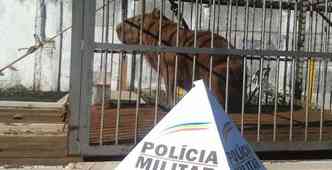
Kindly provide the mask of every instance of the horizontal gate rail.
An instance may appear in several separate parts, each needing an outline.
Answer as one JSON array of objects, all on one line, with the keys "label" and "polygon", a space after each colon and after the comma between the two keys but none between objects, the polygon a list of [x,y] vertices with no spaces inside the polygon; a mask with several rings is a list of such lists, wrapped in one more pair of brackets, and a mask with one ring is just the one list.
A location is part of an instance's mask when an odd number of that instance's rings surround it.
[{"label": "horizontal gate rail", "polygon": [[[111,51],[115,51],[119,52],[123,51],[127,52],[146,53],[150,52],[155,53],[164,53],[195,54],[224,55],[233,55],[240,56],[245,55],[268,56],[290,56],[299,57],[308,56],[314,58],[328,58],[332,57],[332,53],[318,52],[291,51],[269,50],[263,50],[249,49],[245,50],[241,49],[217,48],[198,48],[180,47],[158,46],[136,45],[117,44],[99,43],[95,43],[94,47],[98,51],[102,51],[106,49]],[[214,57],[219,57],[218,55]]]}]

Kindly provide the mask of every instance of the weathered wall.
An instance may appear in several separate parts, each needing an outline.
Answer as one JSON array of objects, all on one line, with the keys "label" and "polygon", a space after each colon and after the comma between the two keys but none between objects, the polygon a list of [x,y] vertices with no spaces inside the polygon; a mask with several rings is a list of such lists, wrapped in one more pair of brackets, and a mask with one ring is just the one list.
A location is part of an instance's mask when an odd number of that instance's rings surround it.
[{"label": "weathered wall", "polygon": [[[34,37],[36,20],[38,21],[37,4],[38,0],[0,0],[0,45],[0,68],[18,58],[26,52],[24,51],[18,51],[18,49],[34,45]],[[21,84],[28,88],[32,88],[35,69],[35,61],[37,56],[41,56],[41,66],[40,70],[41,74],[41,82],[40,80],[41,90],[48,91],[57,89],[58,56],[59,58],[59,38],[56,38],[54,45],[55,48],[51,50],[46,48],[31,55],[13,66],[17,69],[17,71],[9,69],[4,72],[5,76],[0,76],[0,88],[12,86],[17,84]],[[52,37],[59,31],[60,9],[59,0],[45,0],[46,4],[46,38]],[[64,35],[63,44],[63,55],[61,79],[61,90],[68,90],[69,86],[70,46],[70,39],[71,33],[69,29]],[[65,28],[71,25],[71,0],[64,0],[64,28]]]}]

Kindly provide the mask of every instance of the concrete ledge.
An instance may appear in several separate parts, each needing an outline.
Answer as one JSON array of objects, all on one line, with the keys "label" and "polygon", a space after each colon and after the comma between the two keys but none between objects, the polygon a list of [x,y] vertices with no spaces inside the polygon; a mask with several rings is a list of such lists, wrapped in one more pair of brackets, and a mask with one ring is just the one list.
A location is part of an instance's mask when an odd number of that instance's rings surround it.
[{"label": "concrete ledge", "polygon": [[32,109],[30,108],[49,109],[62,109],[64,106],[65,105],[61,103],[49,102],[30,102],[12,101],[0,101],[0,108],[6,109],[15,108],[13,109],[22,108],[27,108]]},{"label": "concrete ledge", "polygon": [[0,107],[1,109],[5,109],[16,108],[14,109],[21,108],[28,108],[39,109],[63,109],[65,105],[68,100],[69,95],[68,94],[66,95],[56,102],[34,102],[16,101],[0,101]]},{"label": "concrete ledge", "polygon": [[63,123],[36,123],[32,123],[28,124],[24,123],[8,123],[10,124],[4,123],[0,123],[0,136],[18,136],[16,135],[23,136],[65,136],[64,125]]}]

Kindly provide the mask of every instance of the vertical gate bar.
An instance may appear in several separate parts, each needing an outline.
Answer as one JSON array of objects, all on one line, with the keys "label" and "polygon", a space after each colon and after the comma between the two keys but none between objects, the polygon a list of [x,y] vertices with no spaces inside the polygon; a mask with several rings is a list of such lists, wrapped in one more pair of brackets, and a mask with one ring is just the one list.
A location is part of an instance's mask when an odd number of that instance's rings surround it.
[{"label": "vertical gate bar", "polygon": [[[194,48],[197,48],[197,35],[198,23],[198,19],[199,15],[198,17],[199,7],[198,0],[196,0],[195,7],[195,21],[194,36]],[[197,54],[194,54],[193,60],[192,79],[192,87],[193,87],[194,82],[196,75],[195,77],[196,69],[196,60]]]},{"label": "vertical gate bar", "polygon": [[[327,28],[327,52],[330,52],[329,48],[330,46],[330,39],[331,41],[330,37],[331,35],[330,32],[331,28],[329,25]],[[328,15],[328,19],[331,20],[331,17],[332,13],[329,13]]]},{"label": "vertical gate bar", "polygon": [[[117,100],[117,106],[116,117],[115,128],[115,132],[114,136],[115,144],[118,144],[118,136],[120,116],[120,105],[121,95],[122,94],[118,93]],[[120,78],[120,76],[118,76],[117,79],[117,87],[116,89],[118,90],[120,86],[119,85],[121,81]],[[121,66],[119,61],[118,65],[119,63],[118,73],[122,72],[120,70],[120,68]],[[122,51],[121,53],[118,53],[118,55],[119,59],[120,59],[122,55]],[[122,16],[122,20],[124,19]],[[121,37],[123,35],[122,33]],[[115,0],[114,3],[116,2]],[[114,25],[113,26],[114,28]]]},{"label": "vertical gate bar", "polygon": [[[150,65],[150,69],[149,82],[149,96],[152,96],[152,87],[153,73],[153,69]],[[157,8],[156,7],[156,0],[153,0],[153,9]],[[157,44],[152,44],[155,45]]]},{"label": "vertical gate bar", "polygon": [[122,57],[125,55],[123,51],[121,51],[118,55],[119,58],[118,75],[119,73],[117,85],[118,87],[117,105],[117,107],[116,121],[115,136],[115,143],[117,146],[119,139],[119,132],[120,116],[121,102],[122,92],[121,94],[122,88],[122,87],[123,86],[119,85],[122,81]]},{"label": "vertical gate bar", "polygon": [[320,132],[319,141],[322,142],[323,138],[323,130],[324,122],[325,106],[326,91],[327,81],[328,65],[328,60],[326,59],[324,59],[324,71],[323,76],[324,74],[323,80],[324,78],[323,87],[323,96],[321,109],[320,122]]},{"label": "vertical gate bar", "polygon": [[[287,4],[288,4],[287,8],[287,12],[286,29],[286,39],[285,41],[286,51],[289,51],[289,41],[290,37],[289,39],[290,25],[290,19],[291,13],[289,3],[290,5],[290,0],[287,0]],[[287,77],[288,67],[288,61],[287,63],[288,57],[286,56],[284,56],[284,65],[283,82],[283,93],[284,99],[286,102],[287,90],[287,79],[288,75]]]},{"label": "vertical gate bar", "polygon": [[[177,75],[178,69],[178,54],[176,54],[175,57],[174,75],[174,79],[173,96],[173,105],[175,105],[177,101],[177,79],[178,73]],[[183,13],[182,6],[183,8],[183,3],[180,1],[182,0],[178,0],[178,12],[177,19],[176,42],[176,47],[179,47],[179,34],[181,18]]]},{"label": "vertical gate bar", "polygon": [[[246,75],[247,69],[246,71],[247,59],[247,55],[244,55],[243,66],[243,72],[242,89],[242,93],[241,110],[241,136],[245,135],[244,134],[244,120],[245,108],[246,90]],[[246,50],[247,50],[248,35],[249,19],[249,0],[246,0],[245,12],[244,21],[244,33],[243,40],[244,44],[243,49]]]},{"label": "vertical gate bar", "polygon": [[220,21],[221,7],[221,0],[218,0],[217,6],[218,4],[217,12],[218,16],[217,17],[217,24],[216,33],[219,35],[221,35],[220,31],[219,33],[220,29]]},{"label": "vertical gate bar", "polygon": [[[253,8],[252,21],[252,27],[251,42],[251,49],[254,49],[254,42],[255,26],[255,17],[256,9],[255,4],[256,6],[255,0],[253,0],[254,2],[253,1],[253,6],[252,10]],[[251,93],[252,91],[251,92],[253,81],[252,77],[253,75],[253,60],[251,57],[250,62],[250,75],[249,90],[249,94],[252,95]],[[249,100],[248,102],[250,102]]]},{"label": "vertical gate bar", "polygon": [[[307,142],[308,136],[308,123],[309,113],[308,115],[309,109],[309,99],[308,99],[310,94],[309,93],[309,85],[307,85],[306,88],[306,98],[305,102],[306,100],[305,109],[305,120],[304,141]],[[310,63],[309,65],[310,61],[310,57],[307,57],[307,66],[306,70],[307,74],[307,78],[306,80],[307,84],[308,84],[310,80],[309,69]]]},{"label": "vertical gate bar", "polygon": [[268,44],[268,48],[271,49],[272,48],[271,44],[272,46],[272,20],[274,12],[273,7],[271,2],[270,4],[270,11],[269,26],[269,37]]},{"label": "vertical gate bar", "polygon": [[201,30],[202,30],[202,21],[203,7],[203,0],[200,0],[199,5],[199,15],[198,22],[199,20],[198,24],[199,22],[198,29]]},{"label": "vertical gate bar", "polygon": [[[121,100],[122,94],[122,87],[123,77],[122,73],[123,65],[123,59],[126,55],[126,52],[122,51],[121,51],[119,55],[118,73],[119,75],[117,84],[118,88],[117,108],[116,122],[115,137],[115,143],[116,145],[119,144],[119,136],[120,118]],[[121,18],[123,22],[126,18],[127,14],[127,1],[121,1]],[[124,31],[122,31],[122,39],[124,39]]]},{"label": "vertical gate bar", "polygon": [[[315,29],[314,34],[314,50],[312,51],[317,51],[317,33],[318,35],[317,31],[318,27],[317,29],[318,25],[318,14],[319,13],[315,12],[315,26],[314,31]],[[322,23],[323,25],[323,22]]]},{"label": "vertical gate bar", "polygon": [[297,29],[297,11],[296,7],[297,9],[297,5],[295,2],[294,6],[293,19],[293,24],[292,37],[292,41],[291,48],[292,46],[292,51],[296,51],[297,43],[297,31],[296,33]]},{"label": "vertical gate bar", "polygon": [[[296,58],[299,56],[292,56],[291,72],[291,87],[290,91],[291,95],[290,102],[290,123],[289,138],[290,143],[293,139],[293,120],[294,102],[294,91],[296,78],[295,74],[296,68]],[[293,40],[293,45],[292,49],[296,51],[298,50],[297,41],[297,21],[298,17],[297,16],[297,7],[298,5],[296,0],[294,7],[294,14],[293,31],[293,36],[294,42]]]},{"label": "vertical gate bar", "polygon": [[[100,54],[105,54],[102,56],[100,56],[105,58],[103,61],[105,62],[103,68],[104,66],[104,73],[102,97],[103,97],[102,100],[101,117],[100,120],[99,145],[103,145],[103,132],[104,124],[105,106],[106,86],[107,81],[107,77],[108,59],[108,53],[107,52],[103,53]],[[106,40],[103,42],[108,42],[109,30],[109,1],[107,0],[106,5],[104,2],[103,5],[107,7],[106,12],[106,18],[105,16],[106,21],[105,38],[103,37],[102,39]],[[104,31],[104,25],[103,26],[102,30],[103,29]],[[103,15],[103,19],[104,20],[104,17]],[[104,24],[104,21],[103,21],[103,25]],[[103,14],[104,15],[104,11]]]},{"label": "vertical gate bar", "polygon": [[[316,96],[316,102],[318,108],[318,103],[320,88],[320,86],[318,82],[320,82],[321,74],[322,61],[320,59],[319,62],[318,74],[317,79],[318,77],[317,83],[318,83],[317,87]],[[320,47],[320,52],[323,52],[324,51],[323,46],[324,42],[325,44],[324,37],[324,22],[322,18],[321,23],[321,34],[320,39],[321,37],[320,42],[321,42]],[[316,20],[316,22],[315,26],[316,28],[318,24]],[[317,11],[316,13],[316,17],[318,15]],[[326,11],[325,16],[327,16],[327,12]],[[316,50],[316,45],[315,48]]]},{"label": "vertical gate bar", "polygon": [[230,1],[232,0],[227,0],[227,9],[226,14],[227,12],[226,19],[226,26],[225,37],[228,38],[228,34],[229,24],[228,20],[229,22],[229,17],[230,5]]},{"label": "vertical gate bar", "polygon": [[[293,118],[294,102],[294,95],[295,79],[294,81],[295,77],[295,59],[293,55],[292,59],[291,74],[291,90],[290,107],[290,122],[289,137],[289,141],[292,142],[293,138]],[[297,57],[296,55],[295,57]]]},{"label": "vertical gate bar", "polygon": [[207,30],[211,32],[211,24],[212,10],[213,6],[210,4],[212,3],[211,0],[209,0],[208,3],[209,10],[208,21]]},{"label": "vertical gate bar", "polygon": [[261,120],[261,107],[262,101],[261,103],[262,95],[262,84],[263,68],[263,56],[261,56],[260,59],[260,63],[259,80],[259,90],[258,105],[257,122],[257,142],[260,142],[260,130],[261,126],[260,128]]},{"label": "vertical gate bar", "polygon": [[[310,5],[309,22],[309,27],[310,25],[309,30],[309,39],[308,44],[309,52],[314,51],[312,50],[313,46],[313,34],[312,36],[313,30],[313,24],[314,26],[313,21],[313,7],[314,6]],[[311,3],[313,2],[310,0],[310,4]]]},{"label": "vertical gate bar", "polygon": [[[135,86],[135,80],[136,64],[136,55],[135,51],[132,55],[131,60],[131,69],[129,87],[129,104],[131,104],[132,98],[132,90],[134,90]],[[133,6],[133,16],[136,16],[136,4],[135,0],[132,0]],[[151,80],[151,77],[150,78]],[[151,86],[150,87],[151,89]]]},{"label": "vertical gate bar", "polygon": [[[328,65],[328,61],[324,56],[323,62],[324,60],[324,64],[323,81],[323,87],[322,100],[320,116],[320,128],[319,141],[322,142],[323,138],[323,133],[324,119],[325,107],[326,89],[327,79]],[[324,39],[324,47],[325,45],[324,51],[327,52],[328,52],[328,32],[326,26],[324,30],[320,33],[325,35],[325,39],[323,38],[321,39]],[[328,2],[329,1],[325,0],[325,16],[328,16],[328,12],[327,10],[328,6]],[[322,19],[322,27],[324,26],[323,22],[324,22]]]},{"label": "vertical gate bar", "polygon": [[[215,10],[216,10],[215,6],[216,4],[216,0],[213,0],[212,5],[213,6],[212,9],[213,16],[212,23],[211,38],[211,48],[214,48],[214,33],[215,29],[216,15],[215,17],[216,13]],[[212,78],[213,62],[213,57],[211,54],[210,58],[210,62],[209,60],[210,65],[209,66],[209,88],[211,91],[212,87]]]},{"label": "vertical gate bar", "polygon": [[[307,75],[308,77],[307,71],[304,71],[304,94],[307,94],[306,89],[307,91]],[[303,44],[303,50],[308,52],[308,47],[305,46],[306,41],[305,43],[305,41],[308,39],[304,39]],[[301,31],[304,31],[304,36],[307,36],[306,33],[305,27],[304,30]],[[304,59],[303,64],[303,66],[305,62],[305,58],[308,56],[303,56]],[[304,16],[305,20],[307,20],[307,15]],[[307,101],[303,100],[304,103]],[[305,24],[306,25],[308,22],[305,23]],[[300,60],[299,61],[300,63]]]},{"label": "vertical gate bar", "polygon": [[[272,37],[272,24],[273,12],[272,3],[271,2],[269,8],[270,8],[269,12],[270,12],[269,18],[268,31],[267,30],[268,36],[268,41],[269,42],[265,43],[266,44],[268,49],[269,49],[273,48],[271,47]],[[271,67],[271,62],[272,56],[268,56],[267,59],[267,68],[270,69]],[[268,104],[269,102],[269,97],[266,93],[265,95],[265,104]],[[269,82],[270,71],[268,71],[267,82]]]},{"label": "vertical gate bar", "polygon": [[[157,123],[158,119],[158,106],[159,98],[160,82],[161,84],[160,77],[160,65],[161,55],[162,54],[158,53],[157,66],[157,89],[155,99],[154,117],[154,127]],[[162,22],[163,16],[163,10],[160,10],[159,27],[158,44],[160,47],[162,44],[162,26],[163,20]],[[161,3],[161,9],[164,9],[164,0],[162,0]],[[168,86],[167,81],[165,81],[166,87],[166,91],[168,91]],[[163,55],[165,55],[164,53]],[[167,94],[166,96],[168,96]]]},{"label": "vertical gate bar", "polygon": [[[102,12],[102,27],[101,38],[101,42],[105,43],[104,42],[104,37],[105,39],[104,33],[105,29],[104,24],[105,26],[105,8],[106,4],[105,1],[107,0],[103,0],[103,4],[101,8]],[[99,72],[102,72],[103,66],[103,58],[104,54],[102,53],[100,53],[100,59],[99,68]]]},{"label": "vertical gate bar", "polygon": [[[311,85],[312,83],[313,72],[312,68],[313,69],[311,65],[315,63],[315,58],[311,57],[313,56],[308,56],[307,61],[307,89],[306,95],[305,122],[305,128],[304,141],[307,142],[308,140],[308,135],[309,117],[309,108],[311,104],[312,91],[313,85]],[[313,7],[314,6],[310,5],[309,18],[309,35],[308,48],[308,52],[314,51],[312,49],[312,41],[313,23]],[[312,0],[310,0],[311,5],[312,4]]]},{"label": "vertical gate bar", "polygon": [[[330,38],[331,34],[330,33],[331,27],[327,27],[327,47],[326,51],[329,52],[331,51],[329,50],[331,37]],[[331,111],[331,103],[332,105],[331,101],[332,103],[331,96],[332,98],[332,94],[331,85],[329,89],[330,89],[330,113]],[[332,15],[330,12],[328,15],[329,20],[331,20],[331,15]],[[326,59],[327,60],[326,63],[328,68],[328,64],[330,60],[331,59]]]},{"label": "vertical gate bar", "polygon": [[[134,143],[137,144],[138,138],[138,122],[139,110],[141,102],[141,94],[142,84],[142,80],[143,68],[142,70],[143,64],[143,59],[144,55],[142,51],[140,54],[139,72],[138,86],[137,93],[136,103],[135,112],[135,130],[134,139]],[[146,5],[145,0],[142,0],[141,3],[141,17],[140,28],[140,32],[139,45],[143,45],[143,38],[144,34],[143,32],[145,19],[144,14],[145,16],[145,9]]]},{"label": "vertical gate bar", "polygon": [[[159,98],[160,82],[161,84],[160,77],[160,61],[161,55],[162,54],[158,53],[157,60],[157,85],[155,98],[154,115],[154,127],[157,123],[158,119],[158,106]],[[161,1],[161,9],[163,10],[160,10],[159,26],[158,43],[159,47],[161,45],[162,31],[162,20],[164,5],[164,1]],[[166,89],[168,88],[167,81],[166,83],[165,83],[167,87],[166,88]]]},{"label": "vertical gate bar", "polygon": [[82,59],[83,51],[81,47],[83,39],[84,12],[83,13],[84,7],[84,1],[80,0],[73,0],[72,3],[72,15],[71,50],[70,48],[71,53],[70,62],[71,62],[70,71],[70,86],[76,88],[70,88],[69,91],[70,95],[69,99],[70,107],[71,114],[69,114],[68,135],[68,155],[75,155],[80,153],[79,143],[80,139],[79,128],[80,124],[81,108],[80,103],[81,105],[81,94],[82,86],[81,82],[83,74],[81,74],[82,70]]},{"label": "vertical gate bar", "polygon": [[[113,51],[111,51],[110,54],[110,76],[109,93],[110,99],[111,101],[112,92],[111,87],[112,89],[112,79],[113,61]],[[100,133],[102,137],[101,138],[99,142],[99,144],[103,145],[102,144],[103,140],[103,132],[102,128],[104,127],[104,112],[106,111],[102,111],[102,115],[101,116],[102,118],[101,123],[101,129]],[[115,21],[115,1],[113,1],[112,14],[112,28],[113,28]],[[107,22],[108,22],[106,30],[107,34],[105,38],[105,42],[108,43],[109,41],[109,18],[108,16]],[[116,30],[112,29],[112,34],[111,43],[114,43],[114,35],[115,31]],[[107,72],[108,59],[108,52],[106,52],[106,63],[107,65],[104,67],[107,69],[105,69]],[[108,13],[107,15],[109,15],[109,2],[111,1],[107,1]],[[106,78],[104,81],[107,82]],[[103,95],[104,97],[105,92],[103,91],[104,94]],[[104,107],[102,107],[102,110],[103,110]]]},{"label": "vertical gate bar", "polygon": [[[261,139],[260,138],[261,113],[262,97],[262,86],[263,72],[264,56],[260,56],[260,67],[259,84],[259,94],[258,109],[257,126],[257,142],[260,142]],[[262,7],[263,13],[263,20],[262,18],[263,26],[263,30],[261,33],[261,50],[265,49],[265,33],[266,15],[266,0],[263,0],[263,9]]]},{"label": "vertical gate bar", "polygon": [[233,45],[235,49],[237,45],[236,44],[237,40],[236,42],[237,38],[237,32],[239,32],[239,29],[237,28],[238,24],[238,12],[239,4],[238,3],[240,2],[236,1],[235,16],[235,23],[234,28],[235,26],[234,31],[234,40]]},{"label": "vertical gate bar", "polygon": [[137,144],[138,138],[138,123],[139,109],[141,102],[141,95],[142,81],[142,77],[143,71],[142,73],[143,63],[143,53],[140,54],[139,73],[138,88],[138,92],[136,100],[135,117],[135,129],[134,140],[134,144]]},{"label": "vertical gate bar", "polygon": [[[276,69],[277,67],[275,78],[275,89],[274,100],[274,107],[273,124],[273,142],[276,142],[277,136],[277,122],[278,102],[278,98],[279,82],[279,78],[280,56],[277,56],[276,59],[277,64]],[[281,44],[282,32],[281,34],[282,26],[282,0],[279,0],[279,22],[278,35],[279,35],[277,43],[278,49],[279,51],[281,48]],[[272,19],[271,17],[270,20]]]},{"label": "vertical gate bar", "polygon": [[[132,63],[131,67],[132,67],[130,82],[131,80],[130,85],[131,87],[129,89],[129,102],[131,105],[132,90],[135,91],[135,87],[136,73],[136,52],[133,52],[132,57]],[[139,120],[139,116],[136,111],[136,107],[135,110],[135,119],[134,136],[134,144],[136,144],[138,140],[138,136]],[[136,4],[135,0],[133,0],[133,16],[136,16]],[[155,2],[154,0],[153,4],[155,7]],[[139,66],[140,66],[141,63],[140,61]],[[150,89],[151,91],[151,87],[150,85]],[[137,101],[136,99],[136,103],[137,105]],[[140,60],[141,61],[141,57]],[[151,77],[150,78],[151,80]]]},{"label": "vertical gate bar", "polygon": [[154,68],[150,67],[150,73],[149,78],[150,76],[149,83],[149,95],[152,96],[152,87],[153,73],[153,69]]},{"label": "vertical gate bar", "polygon": [[[229,0],[229,8],[227,16],[228,20],[227,21],[228,28],[226,32],[228,34],[228,38],[227,44],[228,48],[231,48],[231,43],[230,45],[231,40],[232,28],[232,6],[233,0]],[[225,94],[225,112],[228,113],[228,107],[229,89],[229,73],[230,61],[230,57],[231,56],[227,55],[226,72],[226,77]]]},{"label": "vertical gate bar", "polygon": [[[314,72],[316,60],[313,56],[309,56],[310,58],[310,82],[308,81],[309,84],[311,84],[308,90],[309,90],[309,97],[308,95],[309,100],[308,107],[309,107],[308,112],[308,120],[309,122],[309,109],[312,109],[312,105],[313,103],[312,101],[314,88],[315,84],[314,86],[315,79],[314,78],[315,70]],[[314,26],[313,18],[314,20],[313,13],[313,5],[310,5],[310,19],[309,24],[310,28],[309,30],[310,38],[308,43],[310,52],[314,51],[313,46],[313,24]],[[312,1],[309,2],[312,4]],[[306,123],[307,124],[310,122]]]},{"label": "vertical gate bar", "polygon": [[[326,83],[325,85],[326,81],[326,72],[327,68],[325,68],[326,67],[325,64],[325,60],[324,58],[324,70],[323,75],[322,73],[323,79],[321,80],[323,84],[323,86],[322,101],[320,109],[320,119],[319,134],[319,142],[322,142],[323,125],[324,113],[325,99]],[[317,105],[318,107],[318,102]]]},{"label": "vertical gate bar", "polygon": [[130,74],[131,74],[129,82],[130,85],[129,90],[129,104],[131,104],[132,100],[132,94],[135,87],[135,78],[136,74],[135,76],[136,70],[136,53],[134,52],[132,53],[131,62],[131,70]]},{"label": "vertical gate bar", "polygon": [[275,95],[274,100],[274,107],[273,124],[273,142],[276,142],[277,135],[276,131],[277,133],[277,120],[278,104],[278,94],[279,82],[278,84],[279,80],[279,71],[280,63],[279,59],[280,59],[278,55],[276,61],[277,62],[277,66],[276,66],[277,68],[275,78],[275,92],[274,97]]},{"label": "vertical gate bar", "polygon": [[60,19],[59,26],[59,33],[60,31],[59,40],[59,52],[58,65],[57,82],[57,92],[60,92],[61,90],[61,80],[62,66],[63,50],[63,19],[63,15],[64,11],[63,9],[64,5],[63,0],[62,0],[59,2],[60,7],[60,11],[59,21]]},{"label": "vertical gate bar", "polygon": [[[114,0],[113,3],[112,10],[112,32],[111,43],[114,44],[115,30],[116,29],[113,29],[114,28],[116,15],[115,16],[116,10],[116,1]],[[109,94],[111,99],[112,93],[112,81],[113,75],[112,77],[113,71],[113,63],[114,53],[112,50],[110,53],[110,79]]]},{"label": "vertical gate bar", "polygon": [[296,51],[297,45],[297,2],[295,2],[294,7],[293,20],[293,24],[292,39],[292,51]]},{"label": "vertical gate bar", "polygon": [[95,22],[96,4],[96,0],[85,0],[83,5],[84,11],[83,15],[84,17],[84,26],[83,24],[84,32],[84,37],[82,42],[81,40],[81,45],[80,49],[84,49],[84,54],[82,58],[81,73],[82,76],[80,81],[81,85],[81,96],[85,96],[80,98],[80,111],[83,115],[80,118],[80,127],[79,129],[81,154],[84,155],[86,149],[89,145],[89,137],[90,133],[89,132],[91,125],[90,117],[91,113],[90,109],[91,107],[91,99],[93,80],[92,74],[93,66],[92,68],[93,62],[93,52],[94,48],[93,45],[95,41]]},{"label": "vertical gate bar", "polygon": [[193,22],[193,17],[194,7],[194,3],[190,3],[190,27],[192,31],[194,27]]}]

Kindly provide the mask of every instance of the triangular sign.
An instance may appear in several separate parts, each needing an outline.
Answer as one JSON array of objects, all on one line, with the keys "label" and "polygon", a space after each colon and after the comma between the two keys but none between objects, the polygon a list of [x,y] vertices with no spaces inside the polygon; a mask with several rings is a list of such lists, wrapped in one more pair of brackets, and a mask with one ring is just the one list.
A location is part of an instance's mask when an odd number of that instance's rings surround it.
[{"label": "triangular sign", "polygon": [[188,92],[183,98],[143,139],[126,157],[118,166],[115,170],[266,170],[263,165],[247,142],[241,136],[236,126],[225,113],[217,100],[207,88],[202,80],[195,81],[195,87]]}]

